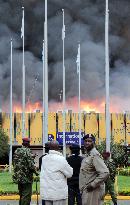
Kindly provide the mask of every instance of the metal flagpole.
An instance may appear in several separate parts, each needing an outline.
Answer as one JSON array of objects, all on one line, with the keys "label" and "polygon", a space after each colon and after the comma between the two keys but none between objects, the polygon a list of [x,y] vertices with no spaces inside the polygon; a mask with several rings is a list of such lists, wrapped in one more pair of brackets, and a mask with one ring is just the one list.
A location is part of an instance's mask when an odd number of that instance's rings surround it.
[{"label": "metal flagpole", "polygon": [[45,128],[44,132],[45,134],[44,138],[44,142],[47,142],[48,140],[48,40],[47,25],[47,0],[45,0],[45,16],[44,31],[44,45],[45,53],[44,55],[45,59],[44,57],[45,67],[44,66],[45,73],[44,71],[45,75],[45,90],[44,88],[45,92],[45,112],[44,110],[45,116],[45,121],[44,126],[45,124],[44,130]]},{"label": "metal flagpole", "polygon": [[22,20],[22,24],[21,33],[21,37],[23,40],[23,55],[22,70],[22,138],[25,137],[26,133],[25,132],[25,70],[24,55],[24,7],[22,7],[22,15],[23,13]]},{"label": "metal flagpole", "polygon": [[110,152],[110,115],[109,106],[110,102],[109,91],[109,41],[108,37],[109,31],[109,15],[108,4],[108,0],[106,0],[106,7],[105,22],[105,70],[106,74],[105,72],[106,88],[106,107],[105,111],[106,119],[106,151]]},{"label": "metal flagpole", "polygon": [[10,90],[10,146],[9,161],[9,171],[11,174],[12,168],[12,38],[11,41],[11,75]]},{"label": "metal flagpole", "polygon": [[65,72],[64,57],[64,46],[65,32],[64,16],[64,9],[62,9],[63,15],[63,23],[62,34],[63,48],[63,154],[66,159],[66,147],[65,132]]},{"label": "metal flagpole", "polygon": [[44,150],[45,144],[45,138],[44,140],[45,132],[45,128],[44,130],[45,126],[45,66],[44,53],[45,55],[44,48],[44,39],[43,42],[43,49],[42,54],[43,68],[43,122],[42,120],[43,124],[42,127],[43,141],[43,154],[45,154],[45,148]]},{"label": "metal flagpole", "polygon": [[[81,114],[80,99],[80,43],[78,46],[78,47],[77,62],[76,60],[77,66],[77,73],[79,76],[79,92],[78,105],[79,119],[79,145],[81,149]],[[80,153],[81,155],[81,152]]]}]

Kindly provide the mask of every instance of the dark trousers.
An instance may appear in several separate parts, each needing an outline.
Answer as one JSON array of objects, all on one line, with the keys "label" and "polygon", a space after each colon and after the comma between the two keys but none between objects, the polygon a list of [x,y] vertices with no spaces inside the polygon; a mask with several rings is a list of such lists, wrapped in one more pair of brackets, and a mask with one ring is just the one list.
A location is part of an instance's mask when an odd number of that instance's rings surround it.
[{"label": "dark trousers", "polygon": [[32,192],[32,184],[31,183],[27,183],[25,184],[18,184],[19,195],[20,195],[19,205],[30,205]]},{"label": "dark trousers", "polygon": [[45,200],[42,200],[42,205],[45,205]]},{"label": "dark trousers", "polygon": [[82,205],[82,202],[80,192],[78,187],[68,187],[68,205],[74,205],[75,204],[75,200],[76,200],[76,204],[78,205]]},{"label": "dark trousers", "polygon": [[112,200],[114,204],[115,205],[117,204],[117,196],[114,189],[114,183],[109,177],[105,183],[105,194],[109,193],[111,196]]}]

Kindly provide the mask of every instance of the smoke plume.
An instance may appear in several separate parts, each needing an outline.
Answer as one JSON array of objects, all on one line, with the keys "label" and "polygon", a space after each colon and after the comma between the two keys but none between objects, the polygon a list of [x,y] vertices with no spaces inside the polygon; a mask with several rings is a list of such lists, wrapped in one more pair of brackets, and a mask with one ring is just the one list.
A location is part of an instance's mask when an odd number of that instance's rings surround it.
[{"label": "smoke plume", "polygon": [[[84,101],[92,101],[104,99],[105,93],[105,49],[104,45],[105,27],[105,0],[65,0],[48,0],[48,40],[49,74],[49,102],[59,102],[63,99],[60,96],[62,88],[63,73],[62,66],[62,40],[61,36],[62,24],[62,7],[65,11],[65,24],[66,28],[65,49],[66,86],[66,101],[77,96],[78,96],[78,76],[76,70],[76,61],[78,45],[80,41],[81,47],[81,99]],[[9,105],[10,87],[10,39],[13,38],[13,102],[22,103],[22,45],[21,32],[22,10],[21,8],[24,4],[25,10],[25,57],[26,79],[26,102],[29,101],[33,103],[37,101],[42,102],[42,44],[44,36],[44,32],[43,28],[44,22],[44,0],[30,0],[26,1],[14,0],[1,0],[0,7],[0,18],[1,16],[0,26],[0,106]],[[114,98],[115,96],[120,111],[129,110],[130,98],[130,26],[129,28],[130,17],[129,13],[130,9],[130,0],[109,0],[109,35],[110,57],[110,96],[114,104]]]}]

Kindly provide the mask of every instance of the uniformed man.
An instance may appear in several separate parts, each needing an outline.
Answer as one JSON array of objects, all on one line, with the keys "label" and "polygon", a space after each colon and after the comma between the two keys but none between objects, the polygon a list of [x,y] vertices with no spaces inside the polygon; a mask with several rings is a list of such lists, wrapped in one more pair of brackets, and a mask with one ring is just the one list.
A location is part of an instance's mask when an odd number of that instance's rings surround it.
[{"label": "uniformed man", "polygon": [[112,160],[114,159],[110,159],[110,152],[106,152],[106,151],[102,153],[102,155],[104,159],[104,161],[108,168],[110,173],[110,175],[106,181],[105,184],[105,194],[109,193],[111,196],[112,200],[114,204],[115,205],[117,205],[117,196],[115,192],[114,187],[116,172],[116,165],[114,161]]},{"label": "uniformed man", "polygon": [[86,155],[82,162],[80,170],[79,181],[79,186],[82,196],[82,205],[99,205],[103,204],[103,200],[105,193],[105,186],[104,181],[108,178],[109,174],[109,171],[102,158],[102,157],[96,149],[95,146],[95,138],[92,134],[88,134],[83,137],[84,143],[84,147],[86,150]]},{"label": "uniformed man", "polygon": [[19,205],[30,205],[32,192],[33,174],[34,172],[37,176],[38,175],[36,171],[34,160],[34,157],[30,149],[29,150],[30,142],[29,138],[23,138],[23,139],[22,147],[17,149],[14,154],[13,165],[14,168],[13,181],[18,184],[19,195],[20,195]]}]

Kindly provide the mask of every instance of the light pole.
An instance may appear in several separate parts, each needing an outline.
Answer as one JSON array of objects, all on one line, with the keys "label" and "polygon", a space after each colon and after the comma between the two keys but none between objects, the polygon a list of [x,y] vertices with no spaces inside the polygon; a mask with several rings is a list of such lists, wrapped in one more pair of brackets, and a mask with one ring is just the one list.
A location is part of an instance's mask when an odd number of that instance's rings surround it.
[{"label": "light pole", "polygon": [[78,47],[77,62],[76,60],[77,66],[77,72],[79,79],[79,84],[78,82],[79,88],[79,93],[78,102],[78,106],[79,120],[79,145],[81,149],[81,114],[80,99],[80,43],[78,46]]},{"label": "light pole", "polygon": [[45,128],[44,132],[45,134],[44,139],[44,143],[48,141],[48,34],[47,30],[48,32],[47,27],[47,0],[45,0],[45,15],[44,30],[44,52],[45,50],[44,57],[44,71],[45,77],[44,75],[45,82],[44,86],[46,87],[44,87],[45,95],[44,93],[45,98],[44,103],[45,101],[45,112],[44,110],[45,115],[45,119],[44,126],[45,124],[44,130]]},{"label": "light pole", "polygon": [[12,38],[11,41],[11,75],[10,90],[10,146],[9,161],[9,171],[11,174],[12,168]]},{"label": "light pole", "polygon": [[64,57],[64,46],[65,32],[64,16],[64,9],[62,9],[63,15],[63,23],[62,34],[63,48],[63,154],[65,158],[66,156],[66,147],[65,132],[65,122],[66,124],[65,119],[65,72]]},{"label": "light pole", "polygon": [[106,123],[106,151],[110,152],[110,113],[109,108],[110,104],[109,89],[109,41],[108,37],[109,31],[109,15],[108,4],[108,0],[106,0],[106,5],[105,22],[105,78],[106,84],[105,82],[106,86],[106,107],[105,111]]}]

